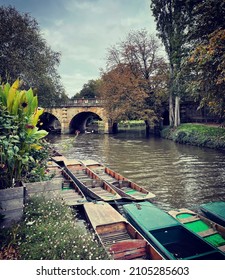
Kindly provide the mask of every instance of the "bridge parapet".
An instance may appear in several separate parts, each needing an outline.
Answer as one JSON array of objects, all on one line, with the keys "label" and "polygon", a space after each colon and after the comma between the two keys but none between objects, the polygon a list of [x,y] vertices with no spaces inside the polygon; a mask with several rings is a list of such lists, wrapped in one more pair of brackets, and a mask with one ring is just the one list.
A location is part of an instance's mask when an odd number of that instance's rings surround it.
[{"label": "bridge parapet", "polygon": [[51,106],[51,108],[55,108],[70,107],[102,107],[102,100],[100,99],[91,98],[87,99],[83,98],[80,98],[76,99],[71,99],[69,100],[65,103],[60,104],[56,106]]}]

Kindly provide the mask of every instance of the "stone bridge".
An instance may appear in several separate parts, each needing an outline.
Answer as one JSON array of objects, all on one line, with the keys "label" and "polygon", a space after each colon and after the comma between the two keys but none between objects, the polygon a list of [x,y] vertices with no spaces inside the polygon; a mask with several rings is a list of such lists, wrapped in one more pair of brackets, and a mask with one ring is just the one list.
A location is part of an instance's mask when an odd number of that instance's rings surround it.
[{"label": "stone bridge", "polygon": [[[106,112],[101,104],[101,100],[95,99],[75,99],[68,102],[57,107],[53,107],[45,108],[45,112],[41,117],[42,128],[43,128],[49,131],[57,131],[63,133],[74,133],[79,130],[81,132],[89,132],[88,129],[89,124],[91,124],[90,129],[94,133],[96,129],[99,132],[108,133],[112,132]],[[97,124],[96,127],[93,124]]]}]

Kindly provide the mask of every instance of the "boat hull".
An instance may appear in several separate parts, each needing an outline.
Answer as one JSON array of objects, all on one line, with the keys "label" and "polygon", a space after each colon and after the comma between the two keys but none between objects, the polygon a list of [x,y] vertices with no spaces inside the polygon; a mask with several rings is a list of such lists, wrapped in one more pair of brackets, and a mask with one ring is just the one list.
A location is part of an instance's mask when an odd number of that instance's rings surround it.
[{"label": "boat hull", "polygon": [[92,171],[87,169],[86,167],[78,165],[74,164],[76,165],[71,165],[65,166],[65,170],[76,183],[80,188],[86,196],[87,196],[91,199],[98,200],[109,201],[120,200],[121,198],[119,194],[109,185],[105,182],[99,179]]},{"label": "boat hull", "polygon": [[85,166],[90,170],[91,170],[100,178],[105,181],[123,198],[130,200],[137,201],[141,201],[154,198],[155,196],[154,194],[142,187],[141,187],[120,174],[101,164],[92,160],[88,160],[84,161],[80,161]]},{"label": "boat hull", "polygon": [[176,211],[174,210],[169,211],[168,213],[182,223],[188,229],[198,234],[212,245],[214,246],[223,252],[225,252],[225,228],[201,215],[192,211],[191,210],[182,208]]},{"label": "boat hull", "polygon": [[110,257],[117,260],[146,259],[152,259],[159,260],[163,259],[162,255],[148,242],[144,238],[122,215],[115,210],[112,206],[105,202],[90,203],[91,202],[84,205],[84,208],[87,218],[95,232],[100,242],[105,249],[108,253]]},{"label": "boat hull", "polygon": [[194,260],[203,259],[225,259],[225,255],[198,236],[188,230],[180,223],[167,213],[152,204],[148,202],[139,202],[141,203],[128,204],[123,206],[127,218],[148,241],[157,248],[157,249],[165,258],[174,260],[177,259]]},{"label": "boat hull", "polygon": [[218,201],[216,202],[212,202],[200,205],[200,208],[203,213],[210,219],[219,224],[225,227],[225,202],[223,201]]},{"label": "boat hull", "polygon": [[48,164],[47,169],[48,173],[54,175],[54,178],[63,178],[62,187],[60,194],[66,205],[71,206],[76,206],[81,205],[86,202],[87,202],[87,200],[84,194],[78,186],[72,179],[65,171],[64,168],[60,167],[55,161],[49,161]]}]

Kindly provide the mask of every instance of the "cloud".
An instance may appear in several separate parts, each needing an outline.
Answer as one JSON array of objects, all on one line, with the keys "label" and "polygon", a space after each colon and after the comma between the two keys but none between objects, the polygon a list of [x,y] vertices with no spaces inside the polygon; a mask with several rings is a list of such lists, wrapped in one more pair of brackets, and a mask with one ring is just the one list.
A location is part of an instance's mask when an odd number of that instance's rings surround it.
[{"label": "cloud", "polygon": [[100,75],[100,68],[104,68],[107,48],[124,39],[130,31],[145,28],[152,33],[156,32],[155,24],[149,8],[150,0],[52,0],[32,0],[28,1],[16,0],[2,0],[4,5],[8,3],[13,5],[20,11],[25,12],[29,12],[32,17],[36,18],[40,26],[43,36],[54,51],[61,52],[61,63],[59,67],[59,73],[62,77],[62,81],[68,95],[73,95],[82,89],[84,83],[91,79],[97,79]]}]

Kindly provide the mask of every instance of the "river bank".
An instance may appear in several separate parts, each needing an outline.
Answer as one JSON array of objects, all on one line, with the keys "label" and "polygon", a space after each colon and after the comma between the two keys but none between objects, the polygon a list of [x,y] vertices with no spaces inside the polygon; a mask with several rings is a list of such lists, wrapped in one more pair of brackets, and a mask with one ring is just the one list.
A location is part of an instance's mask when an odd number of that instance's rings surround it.
[{"label": "river bank", "polygon": [[218,149],[225,150],[225,129],[221,127],[211,125],[203,124],[198,124],[189,123],[185,124],[182,124],[178,127],[176,128],[166,127],[162,129],[161,133],[161,137],[167,139],[172,140],[177,143],[197,146],[200,147],[205,147],[214,149]]}]

